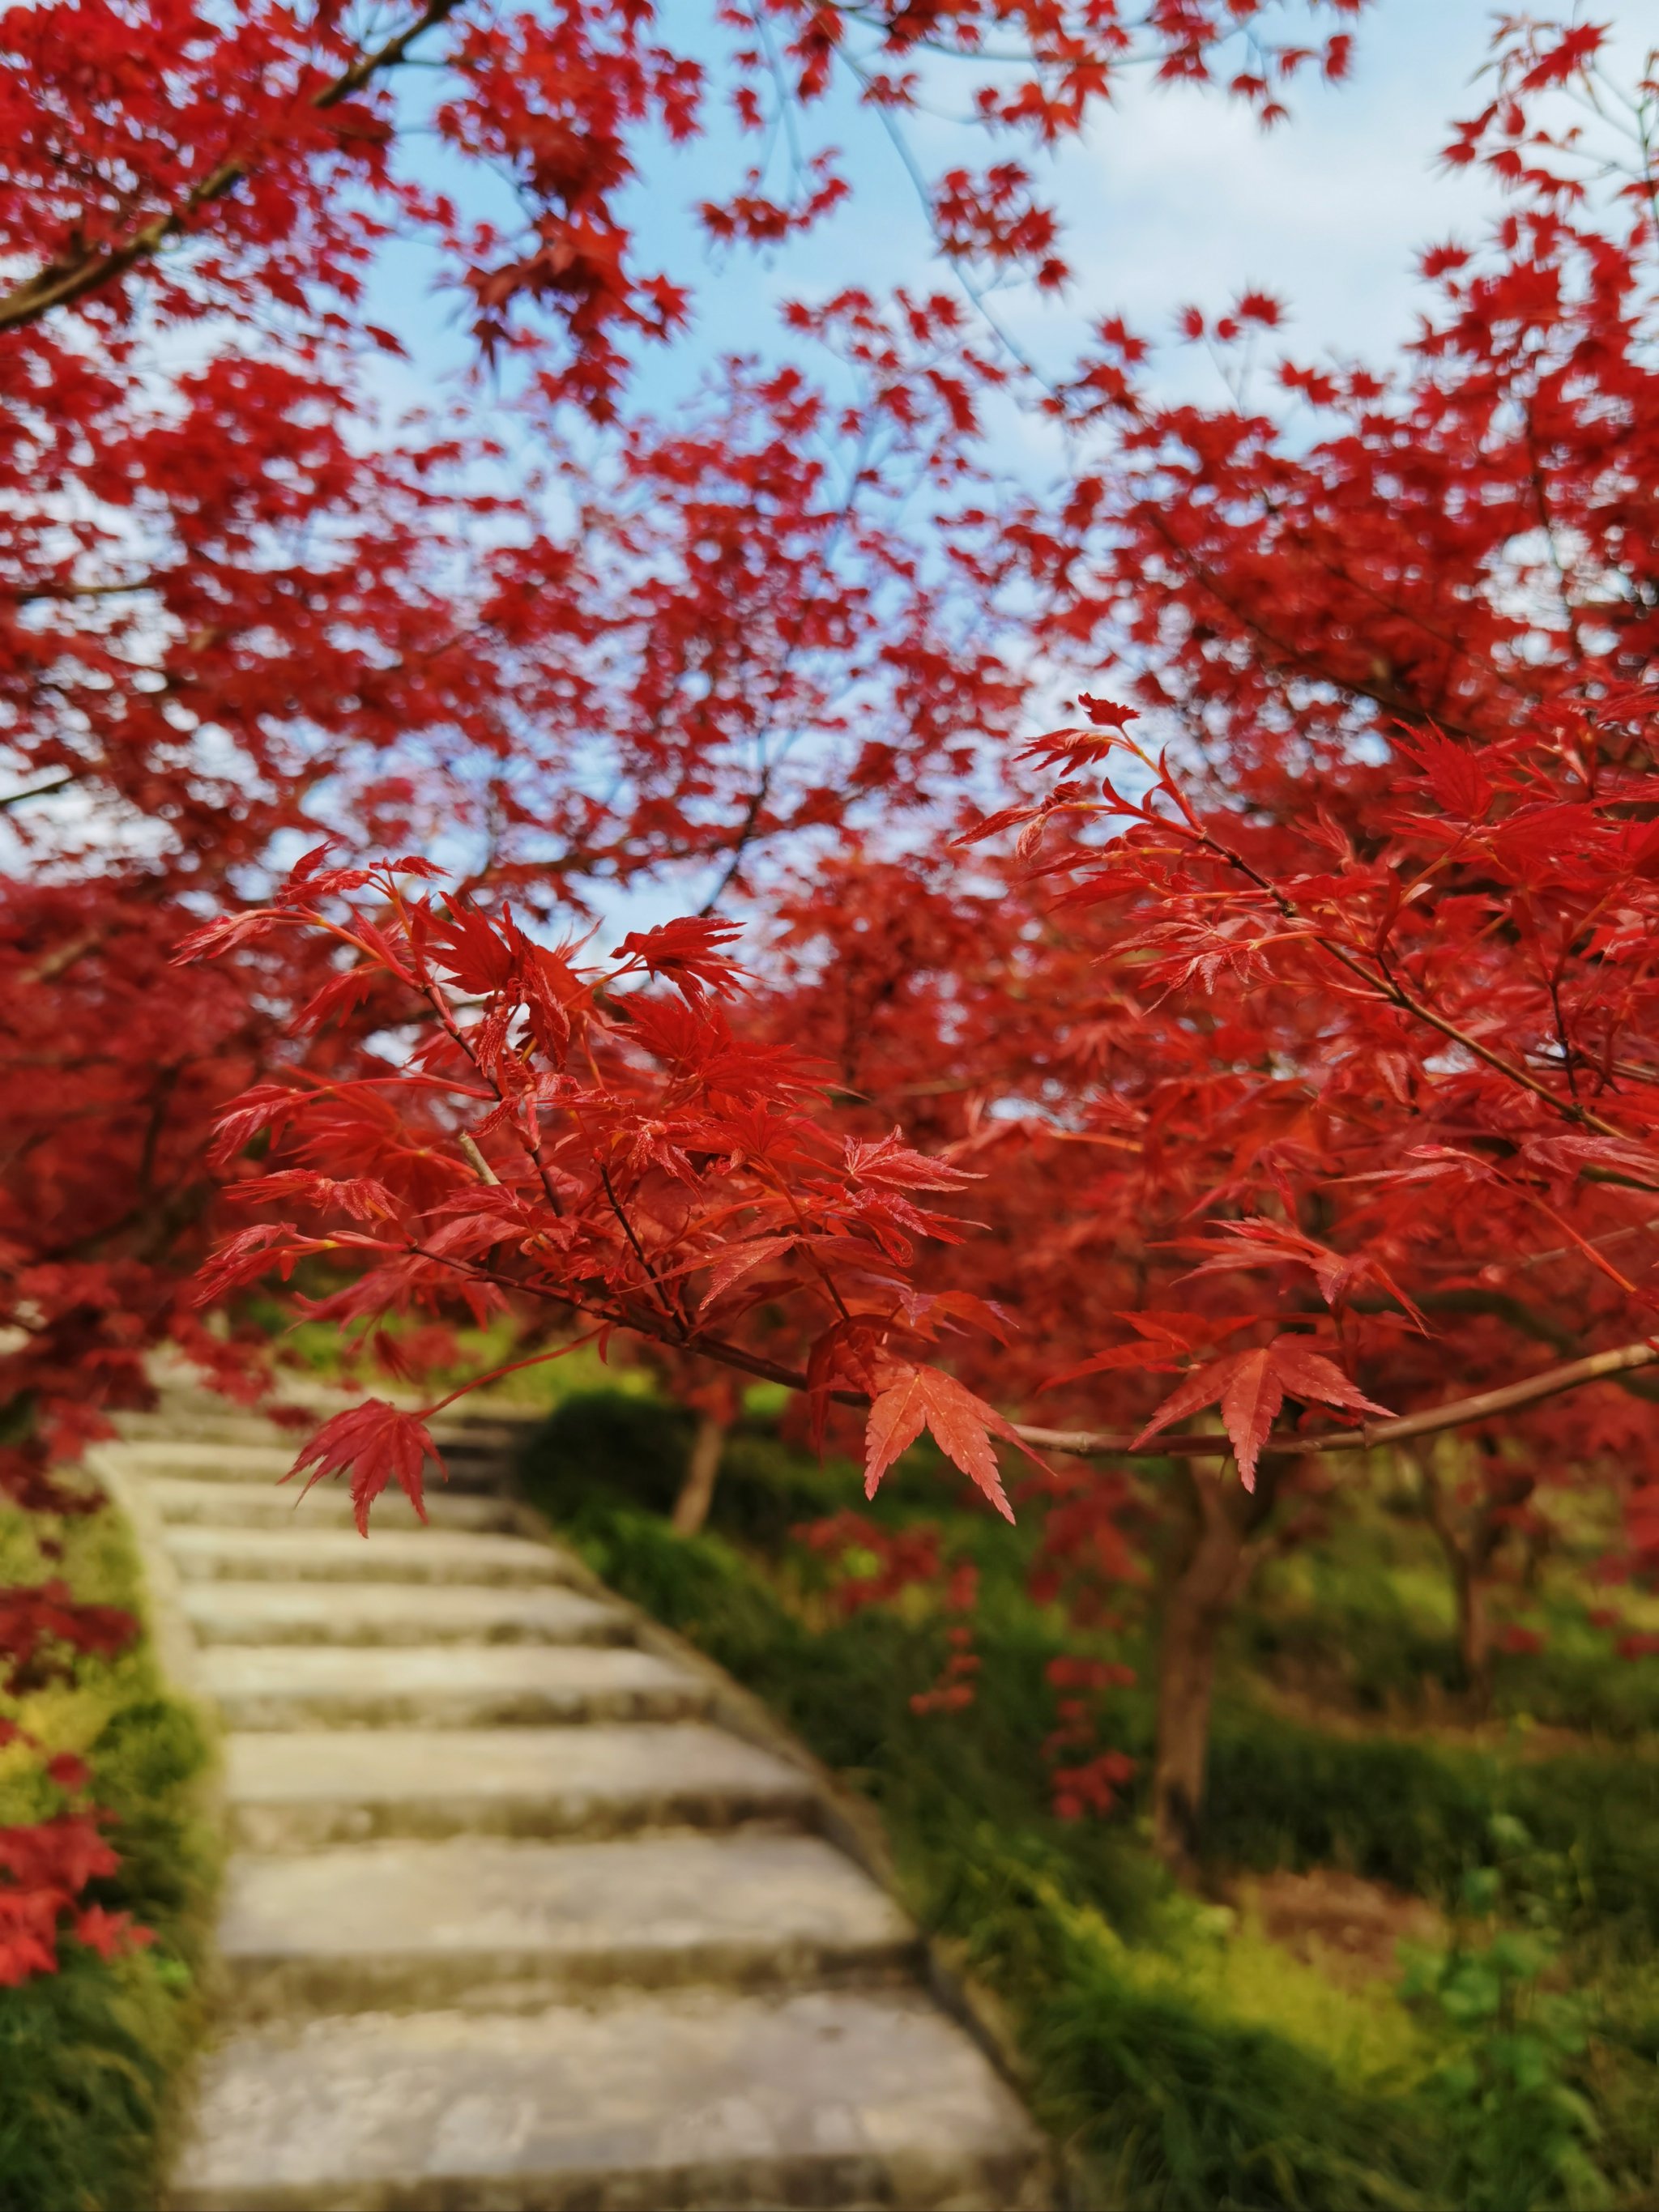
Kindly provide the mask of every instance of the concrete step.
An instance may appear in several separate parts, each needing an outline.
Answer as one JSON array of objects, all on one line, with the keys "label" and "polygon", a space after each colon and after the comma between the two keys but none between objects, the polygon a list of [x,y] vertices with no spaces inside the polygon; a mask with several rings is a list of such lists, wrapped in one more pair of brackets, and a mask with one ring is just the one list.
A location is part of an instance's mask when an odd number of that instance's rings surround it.
[{"label": "concrete step", "polygon": [[355,1531],[304,1528],[244,1530],[173,1525],[164,1530],[164,1544],[185,1582],[227,1580],[434,1583],[518,1587],[569,1581],[575,1569],[569,1556],[552,1546],[514,1534],[479,1534],[424,1528],[372,1530],[367,1538]]},{"label": "concrete step", "polygon": [[561,1722],[669,1720],[699,1717],[709,1705],[710,1690],[700,1676],[634,1648],[513,1644],[453,1645],[406,1648],[285,1645],[270,1648],[222,1645],[204,1651],[200,1664],[204,1686],[233,1729],[267,1729],[309,1725],[410,1724],[471,1727]]},{"label": "concrete step", "polygon": [[218,1941],[241,2019],[295,2012],[536,2006],[585,1987],[714,1983],[732,1986],[879,1976],[915,1963],[915,1933],[892,1900],[839,1852],[815,1836],[740,1830],[714,1837],[684,1831],[599,1844],[545,1844],[469,1837],[441,1842],[377,1842],[290,1856],[240,1856],[231,1862]]},{"label": "concrete step", "polygon": [[[186,1476],[197,1481],[280,1483],[292,1468],[303,1442],[302,1433],[284,1440],[269,1432],[262,1438],[246,1432],[232,1439],[129,1438],[105,1449],[119,1461],[124,1471],[143,1477]],[[289,1495],[298,1495],[299,1484],[289,1485]]]},{"label": "concrete step", "polygon": [[[165,1522],[241,1528],[355,1528],[349,1496],[336,1486],[314,1490],[300,1501],[295,1486],[278,1487],[162,1476],[145,1478],[145,1495]],[[512,1502],[506,1498],[450,1494],[441,1486],[425,1499],[430,1525],[434,1528],[509,1533],[518,1525]],[[390,1491],[375,1502],[372,1525],[376,1537],[392,1529],[417,1529],[421,1524],[402,1492]]]},{"label": "concrete step", "polygon": [[814,1800],[805,1772],[719,1729],[696,1723],[488,1729],[338,1729],[234,1734],[225,1741],[225,1793],[236,1842],[256,1851],[282,1851],[380,1838],[441,1838],[462,1833],[536,1837],[618,1835],[670,1824],[724,1828],[752,1819],[805,1820]]},{"label": "concrete step", "polygon": [[[183,1477],[199,1481],[283,1486],[282,1494],[289,1498],[301,1494],[301,1480],[284,1483],[305,1441],[304,1431],[286,1440],[271,1434],[267,1440],[243,1437],[230,1440],[130,1438],[105,1447],[127,1473],[141,1476]],[[509,1460],[492,1449],[457,1450],[452,1457],[445,1446],[447,1476],[434,1463],[426,1468],[426,1486],[433,1492],[492,1491],[498,1488]],[[343,1495],[346,1488],[341,1478],[331,1478],[319,1487],[326,1493]]]},{"label": "concrete step", "polygon": [[222,1401],[204,1401],[177,1410],[170,1402],[149,1411],[123,1411],[112,1417],[121,1437],[134,1443],[185,1442],[190,1444],[273,1445],[291,1440],[295,1450],[307,1430],[297,1426],[291,1431],[282,1430],[264,1416],[234,1409]]},{"label": "concrete step", "polygon": [[296,1583],[220,1581],[185,1583],[180,1593],[181,1607],[199,1643],[270,1645],[279,1644],[411,1646],[435,1644],[605,1644],[632,1641],[631,1624],[621,1609],[559,1587],[497,1588],[391,1583]]},{"label": "concrete step", "polygon": [[1026,2207],[1047,2202],[1041,2146],[1018,2103],[975,2045],[917,1993],[814,1990],[781,1997],[680,1990],[524,2014],[373,2014],[238,2033],[204,2063],[195,2136],[173,2183],[177,2212],[352,2212],[569,2211],[759,2206]]}]

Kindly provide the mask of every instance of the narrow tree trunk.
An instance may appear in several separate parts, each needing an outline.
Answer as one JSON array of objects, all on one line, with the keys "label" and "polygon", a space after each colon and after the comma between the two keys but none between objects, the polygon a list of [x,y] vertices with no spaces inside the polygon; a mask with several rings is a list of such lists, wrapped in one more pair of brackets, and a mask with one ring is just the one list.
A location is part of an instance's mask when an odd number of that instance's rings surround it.
[{"label": "narrow tree trunk", "polygon": [[1264,1463],[1255,1495],[1245,1492],[1231,1473],[1188,1470],[1193,1510],[1190,1541],[1181,1564],[1165,1589],[1161,1629],[1152,1811],[1154,1847],[1178,1877],[1190,1882],[1196,1873],[1218,1638],[1256,1561],[1252,1536],[1271,1510],[1274,1470]]},{"label": "narrow tree trunk", "polygon": [[1195,1869],[1206,1772],[1217,1637],[1224,1612],[1216,1585],[1231,1582],[1231,1566],[1220,1545],[1201,1543],[1193,1561],[1169,1592],[1162,1625],[1152,1796],[1153,1841],[1159,1856],[1185,1880]]},{"label": "narrow tree trunk", "polygon": [[699,1414],[683,1483],[673,1510],[672,1524],[677,1534],[688,1536],[698,1533],[705,1525],[714,1498],[719,1468],[729,1425],[711,1413]]},{"label": "narrow tree trunk", "polygon": [[1431,1448],[1418,1452],[1425,1516],[1440,1543],[1452,1583],[1457,1654],[1462,1683],[1475,1716],[1484,1717],[1489,1707],[1491,1693],[1491,1650],[1486,1584],[1482,1569],[1491,1547],[1479,1529],[1466,1540],[1457,1527],[1434,1467]]},{"label": "narrow tree trunk", "polygon": [[1492,1688],[1490,1628],[1485,1583],[1470,1561],[1460,1553],[1451,1558],[1455,1609],[1458,1654],[1463,1682],[1477,1716],[1484,1718],[1490,1707]]}]

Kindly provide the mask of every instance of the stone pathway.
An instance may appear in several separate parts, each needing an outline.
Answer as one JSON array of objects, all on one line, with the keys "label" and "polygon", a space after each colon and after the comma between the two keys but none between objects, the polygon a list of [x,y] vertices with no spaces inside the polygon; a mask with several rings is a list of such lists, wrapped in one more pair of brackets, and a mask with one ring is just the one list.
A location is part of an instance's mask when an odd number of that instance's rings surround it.
[{"label": "stone pathway", "polygon": [[182,1392],[100,1453],[101,1471],[131,1516],[146,1557],[162,1656],[183,1688],[216,1705],[225,1729],[222,1793],[232,1847],[219,1931],[224,2002],[172,2192],[176,2212],[540,2212],[540,2208],[1036,2207],[1050,2203],[1045,2146],[979,2045],[923,1990],[916,1934],[886,1892],[828,1838],[823,1796],[811,1769],[720,1724],[721,1677],[641,1647],[635,1620],[492,1487],[502,1439],[475,1427],[445,1434],[453,1478],[423,1530],[398,1498],[361,1540],[339,1492],[276,1490],[294,1449],[264,1425]]}]

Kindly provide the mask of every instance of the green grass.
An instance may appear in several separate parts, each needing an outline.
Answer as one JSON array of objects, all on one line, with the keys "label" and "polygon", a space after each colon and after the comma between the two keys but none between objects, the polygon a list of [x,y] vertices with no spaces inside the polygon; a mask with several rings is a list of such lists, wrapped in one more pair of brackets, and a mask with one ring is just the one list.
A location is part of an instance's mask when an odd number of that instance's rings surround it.
[{"label": "green grass", "polygon": [[[1290,1720],[1250,1620],[1242,1623],[1216,1717],[1207,1843],[1217,1881],[1237,1869],[1335,1866],[1421,1893],[1458,1914],[1463,1947],[1409,2002],[1396,1980],[1343,1989],[1235,1915],[1176,1893],[1150,1855],[1137,1803],[1110,1821],[1055,1820],[1041,1747],[1054,1719],[1045,1663],[1079,1640],[1024,1592],[1030,1530],[1006,1531],[921,1455],[905,1462],[873,1510],[884,1522],[942,1519],[947,1553],[973,1555],[982,1572],[975,1643],[983,1663],[975,1704],[964,1711],[915,1714],[909,1699],[939,1678],[949,1620],[927,1591],[844,1619],[830,1601],[824,1564],[789,1540],[793,1524],[862,1501],[849,1468],[816,1466],[753,1421],[732,1437],[708,1534],[684,1541],[664,1525],[686,1441],[684,1417],[647,1400],[575,1395],[526,1457],[526,1489],[609,1582],[693,1640],[760,1695],[881,1812],[910,1906],[1001,2001],[1032,2075],[1034,2104],[1073,2159],[1081,2203],[1181,2212],[1217,2208],[1531,2207],[1650,2204],[1659,2171],[1659,2109],[1651,2094],[1659,2027],[1659,1763],[1595,1743],[1528,1759],[1526,1731],[1477,1739],[1357,1726],[1352,1699]],[[1407,1534],[1395,1560],[1335,1557],[1307,1583],[1308,1635],[1338,1639],[1352,1613],[1425,1615],[1432,1589]],[[1105,1701],[1102,1739],[1145,1758],[1152,1729],[1143,1625],[1082,1642],[1142,1666],[1142,1680]],[[1495,1978],[1484,1963],[1511,1921],[1548,1929],[1553,1963]],[[1584,2032],[1550,2027],[1565,1977]],[[1466,2004],[1467,1984],[1500,1990],[1490,2014]],[[1499,1885],[1469,1920],[1470,1882]]]},{"label": "green grass", "polygon": [[[92,1886],[88,1899],[127,1913],[154,1932],[152,1944],[108,1963],[66,1939],[61,1972],[0,1992],[0,2212],[133,2212],[157,2203],[180,2081],[201,2025],[198,1984],[216,1869],[216,1849],[196,1796],[207,1749],[191,1713],[164,1692],[150,1649],[143,1642],[111,1662],[83,1662],[75,1680],[2,1706],[52,1749],[80,1753],[93,1768],[92,1796],[114,1816],[110,1834],[122,1858],[118,1873]],[[81,1599],[137,1609],[140,1578],[125,1528],[113,1510],[60,1522],[63,1558],[44,1560],[35,1541],[43,1524],[0,1510],[0,1583],[60,1573]],[[23,1753],[0,1753],[0,1825],[28,1820],[48,1809]]]}]

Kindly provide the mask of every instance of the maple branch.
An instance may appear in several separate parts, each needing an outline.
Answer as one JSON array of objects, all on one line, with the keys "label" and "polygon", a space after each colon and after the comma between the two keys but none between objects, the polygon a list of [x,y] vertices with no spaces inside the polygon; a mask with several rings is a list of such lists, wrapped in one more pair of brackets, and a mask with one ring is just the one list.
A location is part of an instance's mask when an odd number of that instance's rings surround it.
[{"label": "maple branch", "polygon": [[155,588],[155,579],[146,577],[130,581],[98,584],[44,582],[18,588],[9,594],[14,605],[23,605],[48,600],[69,602],[132,594]]},{"label": "maple branch", "polygon": [[[178,205],[155,216],[125,240],[87,251],[72,263],[51,263],[0,297],[0,331],[25,327],[57,307],[70,304],[155,255],[169,240],[182,235],[200,210],[228,195],[248,173],[253,156],[245,155],[227,158],[198,182]],[[379,73],[399,64],[414,40],[452,14],[460,0],[429,0],[421,14],[380,46],[364,55],[307,101],[312,109],[327,111],[351,96]]]},{"label": "maple branch", "polygon": [[[620,1328],[679,1350],[694,1352],[755,1378],[805,1394],[810,1387],[806,1373],[721,1340],[702,1335],[694,1328],[671,1338],[652,1326],[647,1315],[614,1304],[597,1305],[586,1302],[580,1292],[501,1273],[478,1261],[434,1252],[417,1243],[404,1249],[435,1267],[592,1316],[610,1328]],[[838,1402],[859,1406],[866,1402],[866,1394],[838,1389],[829,1394]],[[478,1387],[485,1377],[469,1382],[463,1391]]]},{"label": "maple branch", "polygon": [[483,1388],[506,1376],[563,1358],[591,1343],[600,1332],[596,1328],[550,1351],[539,1352],[502,1364],[481,1376],[472,1377],[440,1400],[422,1407],[417,1417],[424,1422],[475,1389]]},{"label": "maple branch", "polygon": [[481,1182],[490,1187],[498,1187],[501,1181],[470,1132],[463,1132],[458,1140],[459,1147],[472,1166]]},{"label": "maple branch", "polygon": [[75,966],[89,952],[98,948],[111,931],[101,926],[81,932],[44,957],[32,967],[25,970],[16,979],[21,987],[30,988],[52,981]]},{"label": "maple branch", "polygon": [[[915,156],[885,101],[877,101],[873,110],[917,196],[934,246],[976,313],[1014,365],[1052,399],[1058,397],[1054,383],[1012,336],[988,305],[987,288],[972,275],[969,254],[951,243],[939,221],[934,199]],[[868,100],[873,91],[872,80],[843,46],[837,53]]]},{"label": "maple branch", "polygon": [[[1262,1459],[1369,1451],[1491,1419],[1601,1380],[1616,1382],[1659,1363],[1659,1339],[1649,1339],[1573,1360],[1506,1385],[1378,1423],[1315,1437],[1270,1432],[1261,1448]],[[1172,1458],[1230,1458],[1235,1455],[1230,1438],[1221,1434],[1163,1435],[1153,1446],[1139,1444],[1136,1434],[1060,1430],[1015,1421],[1009,1427],[1020,1443],[1079,1457],[1109,1457],[1149,1461]],[[755,1377],[804,1394],[810,1387],[805,1372],[694,1329],[678,1338],[677,1345]],[[659,1334],[636,1318],[602,1315],[572,1295],[496,1273],[477,1264],[423,1253],[438,1264],[590,1313],[649,1336]],[[835,1389],[829,1394],[838,1404],[862,1405],[869,1394]]]},{"label": "maple branch", "polygon": [[600,1182],[611,1210],[623,1231],[628,1243],[647,1279],[659,1308],[675,1331],[677,1340],[684,1342],[689,1335],[686,1324],[671,1303],[652,1265],[617,1194],[608,1169],[602,1163],[599,1169]]},{"label": "maple branch", "polygon": [[1368,991],[1436,1030],[1509,1080],[1527,1090],[1567,1120],[1617,1141],[1632,1142],[1630,1133],[1571,1099],[1565,1098],[1530,1073],[1444,1016],[1399,982],[1385,965],[1379,971],[1332,939],[1315,919],[1241,855],[1200,828],[1194,828],[1194,842],[1236,869],[1272,900],[1284,919],[1309,930],[1312,943],[1363,984]]},{"label": "maple branch", "polygon": [[[1647,1340],[1586,1357],[1486,1392],[1367,1426],[1316,1437],[1268,1435],[1261,1455],[1322,1455],[1377,1449],[1492,1418],[1598,1381],[1611,1380],[1659,1363],[1659,1340]],[[1016,1431],[1023,1441],[1075,1455],[1152,1459],[1167,1456],[1232,1457],[1231,1441],[1221,1434],[1161,1437],[1157,1447],[1138,1446],[1133,1437],[1039,1428],[1016,1424]]]},{"label": "maple branch", "polygon": [[[470,1039],[457,1022],[444,991],[427,973],[423,958],[420,959],[419,988],[433,1008],[447,1034],[504,1109],[512,1104],[495,1076],[483,1066]],[[532,1113],[527,1130],[515,1113],[508,1112],[507,1124],[538,1176],[542,1189],[556,1218],[562,1216],[563,1208],[542,1147],[539,1126]]]},{"label": "maple branch", "polygon": [[55,793],[68,787],[77,781],[76,772],[66,771],[52,781],[7,793],[0,797],[0,811]]}]

